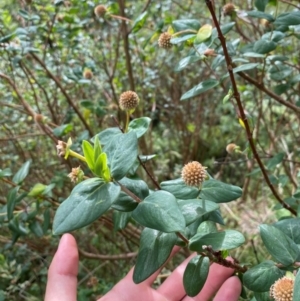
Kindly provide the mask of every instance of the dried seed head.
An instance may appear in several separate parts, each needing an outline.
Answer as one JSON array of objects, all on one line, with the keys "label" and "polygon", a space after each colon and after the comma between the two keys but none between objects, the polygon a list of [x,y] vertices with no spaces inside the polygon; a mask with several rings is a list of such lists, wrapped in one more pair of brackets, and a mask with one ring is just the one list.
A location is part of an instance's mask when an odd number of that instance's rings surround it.
[{"label": "dried seed head", "polygon": [[99,5],[94,8],[94,12],[97,17],[103,17],[107,11],[106,7],[103,5]]},{"label": "dried seed head", "polygon": [[192,161],[185,165],[182,170],[181,176],[186,185],[191,186],[195,186],[199,187],[202,182],[206,179],[207,175],[206,171],[206,167],[203,167],[200,163],[196,161]]},{"label": "dried seed head", "polygon": [[61,157],[65,155],[67,147],[67,143],[66,143],[62,141],[58,141],[58,144],[56,145],[58,156],[62,156]]},{"label": "dried seed head", "polygon": [[38,123],[43,123],[44,119],[43,115],[39,114],[35,114],[34,116],[34,120]]},{"label": "dried seed head", "polygon": [[226,3],[228,4],[224,5],[222,9],[224,16],[230,16],[234,13],[236,9],[233,3]]},{"label": "dried seed head", "polygon": [[70,181],[74,183],[78,183],[81,182],[83,180],[84,174],[80,167],[80,166],[76,168],[72,168],[72,170],[70,174],[68,174],[68,177],[72,180]]},{"label": "dried seed head", "polygon": [[270,290],[270,296],[276,301],[292,301],[293,299],[293,294],[294,280],[285,276],[276,281],[271,287]]},{"label": "dried seed head", "polygon": [[89,69],[85,69],[83,73],[83,77],[86,79],[92,79],[93,75],[93,72]]},{"label": "dried seed head", "polygon": [[226,147],[226,151],[230,154],[234,153],[234,152],[237,148],[238,146],[236,144],[232,143],[228,144]]},{"label": "dried seed head", "polygon": [[130,111],[136,109],[139,103],[139,98],[137,94],[135,92],[131,91],[125,91],[127,92],[123,92],[120,96],[119,103],[121,110]]},{"label": "dried seed head", "polygon": [[158,43],[159,47],[163,48],[168,49],[172,47],[172,45],[170,41],[172,37],[171,33],[165,32],[161,34],[158,40]]},{"label": "dried seed head", "polygon": [[206,49],[203,54],[207,57],[216,57],[217,55],[214,49]]}]

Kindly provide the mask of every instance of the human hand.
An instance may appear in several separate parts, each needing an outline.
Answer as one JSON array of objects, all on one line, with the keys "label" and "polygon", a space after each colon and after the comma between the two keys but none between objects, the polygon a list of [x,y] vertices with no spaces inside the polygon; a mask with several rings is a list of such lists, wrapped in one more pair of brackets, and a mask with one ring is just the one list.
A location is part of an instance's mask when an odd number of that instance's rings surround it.
[{"label": "human hand", "polygon": [[[241,284],[239,280],[236,276],[232,276],[234,270],[215,264],[211,265],[207,280],[202,290],[197,296],[192,298],[187,296],[184,290],[182,278],[186,266],[190,259],[188,258],[169,276],[157,290],[150,287],[160,271],[156,272],[143,282],[139,284],[135,284],[132,279],[133,269],[109,292],[97,301],[180,301],[207,301],[215,295],[214,301],[237,301],[241,291]],[[77,245],[73,236],[69,234],[64,234],[60,241],[58,249],[53,259],[48,272],[48,279],[45,298],[45,301],[76,301],[78,265],[79,259]]]}]

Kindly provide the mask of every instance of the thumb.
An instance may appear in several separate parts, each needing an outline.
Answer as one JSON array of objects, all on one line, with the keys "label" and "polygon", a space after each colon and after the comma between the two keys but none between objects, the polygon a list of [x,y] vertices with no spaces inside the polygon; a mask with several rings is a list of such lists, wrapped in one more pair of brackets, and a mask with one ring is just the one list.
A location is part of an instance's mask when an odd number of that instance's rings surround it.
[{"label": "thumb", "polygon": [[64,234],[61,239],[59,245],[57,252],[55,254],[50,266],[48,273],[48,278],[46,290],[45,301],[55,301],[59,300],[64,301],[76,301],[77,289],[77,285],[78,263],[79,262],[77,245],[75,239],[72,235],[68,234]]}]

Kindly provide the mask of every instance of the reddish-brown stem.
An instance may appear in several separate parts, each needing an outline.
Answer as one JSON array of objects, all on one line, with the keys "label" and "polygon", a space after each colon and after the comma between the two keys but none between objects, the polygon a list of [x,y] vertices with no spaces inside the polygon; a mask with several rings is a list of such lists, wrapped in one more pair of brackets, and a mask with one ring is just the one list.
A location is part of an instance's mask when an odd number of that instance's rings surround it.
[{"label": "reddish-brown stem", "polygon": [[249,124],[241,101],[239,92],[236,83],[233,71],[232,61],[227,49],[225,37],[223,35],[218,21],[214,10],[213,5],[211,0],[205,0],[206,4],[209,10],[218,33],[218,37],[221,43],[223,50],[226,62],[227,68],[231,82],[233,91],[233,97],[235,98],[238,109],[239,114],[239,118],[244,122],[248,141],[254,157],[256,160],[267,184],[272,192],[274,196],[277,200],[285,209],[289,210],[292,214],[296,216],[297,212],[288,204],[282,200],[277,191],[271,182],[268,175],[266,170],[257,152],[256,148],[251,129]]},{"label": "reddish-brown stem", "polygon": [[88,131],[91,137],[93,136],[93,132],[92,130],[77,107],[73,101],[60,82],[49,70],[45,64],[36,54],[32,53],[31,54],[31,55],[42,67],[45,71],[46,73],[55,83],[65,97],[68,103],[74,110],[81,121],[85,127]]}]

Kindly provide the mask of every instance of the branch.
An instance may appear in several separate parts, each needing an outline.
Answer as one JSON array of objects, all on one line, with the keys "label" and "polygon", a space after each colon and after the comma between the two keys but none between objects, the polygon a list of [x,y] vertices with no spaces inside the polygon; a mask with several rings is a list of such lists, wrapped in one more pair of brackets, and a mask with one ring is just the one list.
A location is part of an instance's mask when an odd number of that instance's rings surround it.
[{"label": "branch", "polygon": [[233,71],[232,61],[230,56],[226,45],[226,41],[223,35],[213,7],[212,0],[205,0],[206,4],[211,14],[213,21],[215,24],[218,33],[218,37],[221,43],[223,50],[226,62],[227,68],[230,78],[232,86],[233,92],[233,96],[236,101],[239,113],[239,116],[244,123],[248,140],[254,157],[256,160],[267,184],[272,192],[274,196],[283,207],[288,210],[294,215],[297,216],[297,212],[288,204],[282,200],[272,183],[270,181],[269,177],[265,168],[257,152],[251,129],[250,128],[241,100],[239,92],[236,83]]},{"label": "branch", "polygon": [[265,87],[264,85],[243,72],[238,72],[237,74],[239,75],[248,82],[252,84],[278,102],[291,109],[297,113],[300,114],[300,107],[297,106],[285,100],[281,97]]},{"label": "branch", "polygon": [[55,82],[57,86],[65,97],[68,103],[74,110],[85,127],[88,131],[91,137],[94,136],[93,132],[92,130],[75,104],[64,88],[61,84],[59,80],[51,73],[45,64],[38,56],[33,53],[31,53],[31,55],[43,68],[48,76]]}]

